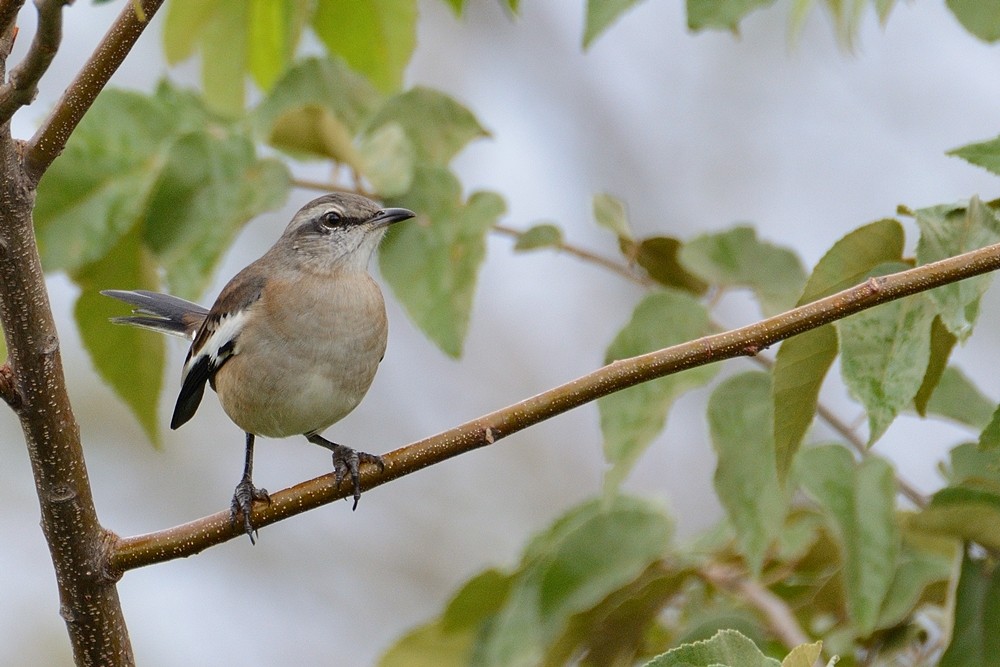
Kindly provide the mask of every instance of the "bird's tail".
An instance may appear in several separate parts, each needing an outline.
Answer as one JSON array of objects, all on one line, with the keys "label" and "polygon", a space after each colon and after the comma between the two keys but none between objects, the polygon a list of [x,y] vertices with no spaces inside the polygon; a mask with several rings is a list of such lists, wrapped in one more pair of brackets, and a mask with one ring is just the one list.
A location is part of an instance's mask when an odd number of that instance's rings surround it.
[{"label": "bird's tail", "polygon": [[207,315],[208,310],[199,305],[170,295],[144,290],[103,290],[100,294],[120,300],[134,306],[133,315],[110,318],[113,323],[131,325],[192,339],[195,335]]}]

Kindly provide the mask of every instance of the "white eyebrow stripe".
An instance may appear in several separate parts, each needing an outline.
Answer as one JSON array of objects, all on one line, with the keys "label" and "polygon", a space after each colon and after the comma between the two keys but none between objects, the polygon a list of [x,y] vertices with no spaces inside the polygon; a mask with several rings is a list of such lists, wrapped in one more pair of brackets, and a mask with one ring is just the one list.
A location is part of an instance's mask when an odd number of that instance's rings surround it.
[{"label": "white eyebrow stripe", "polygon": [[207,338],[201,348],[194,352],[188,360],[184,367],[184,376],[202,358],[207,356],[213,366],[218,366],[221,361],[235,352],[231,349],[222,351],[228,344],[231,348],[245,325],[248,317],[247,311],[243,310],[223,315],[214,326],[214,330]]}]

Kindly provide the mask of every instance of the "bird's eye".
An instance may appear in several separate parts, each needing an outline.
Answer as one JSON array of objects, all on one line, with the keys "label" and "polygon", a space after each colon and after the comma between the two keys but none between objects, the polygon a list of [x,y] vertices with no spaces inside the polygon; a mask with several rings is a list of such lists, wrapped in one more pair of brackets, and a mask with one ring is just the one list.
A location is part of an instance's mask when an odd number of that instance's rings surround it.
[{"label": "bird's eye", "polygon": [[338,211],[331,210],[326,212],[321,216],[320,221],[323,226],[328,229],[331,229],[337,226],[341,223],[342,217]]}]

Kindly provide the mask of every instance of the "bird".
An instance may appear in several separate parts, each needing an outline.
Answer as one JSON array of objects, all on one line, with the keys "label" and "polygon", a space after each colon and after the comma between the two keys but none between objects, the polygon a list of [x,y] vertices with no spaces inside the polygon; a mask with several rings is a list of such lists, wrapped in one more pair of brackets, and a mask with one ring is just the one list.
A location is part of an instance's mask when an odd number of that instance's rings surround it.
[{"label": "bird", "polygon": [[231,502],[231,522],[235,526],[240,517],[252,544],[257,533],[250,519],[254,501],[270,502],[268,491],[253,484],[253,456],[255,437],[282,438],[299,435],[331,451],[337,487],[348,476],[353,484],[354,510],[360,497],[359,465],[372,464],[384,469],[383,458],[326,440],[320,433],[352,411],[366,395],[387,346],[387,319],[383,295],[368,271],[369,261],[390,225],[416,216],[406,208],[385,208],[369,198],[354,193],[336,192],[311,200],[295,214],[277,241],[266,253],[234,276],[209,309],[175,296],[144,290],[102,290],[103,294],[134,306],[131,315],[111,318],[112,323],[136,326],[188,338],[192,341],[183,366],[181,384],[169,426],[178,429],[192,418],[204,397],[206,383],[214,390],[226,415],[245,433],[244,471]]}]

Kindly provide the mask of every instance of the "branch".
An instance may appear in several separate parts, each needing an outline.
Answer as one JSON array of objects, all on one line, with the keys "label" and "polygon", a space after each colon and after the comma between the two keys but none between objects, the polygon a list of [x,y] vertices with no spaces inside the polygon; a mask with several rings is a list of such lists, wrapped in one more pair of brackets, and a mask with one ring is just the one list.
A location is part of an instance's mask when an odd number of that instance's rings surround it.
[{"label": "branch", "polygon": [[11,73],[8,81],[0,87],[0,123],[9,121],[16,110],[31,103],[38,94],[37,83],[47,70],[58,49],[62,34],[62,10],[65,5],[71,4],[74,0],[35,0],[38,17],[36,33],[28,52],[23,60]]},{"label": "branch", "polygon": [[[5,35],[15,26],[17,16],[24,3],[24,0],[0,0],[0,34]],[[8,50],[2,54],[4,59],[10,54]],[[13,34],[11,40],[13,40]]]},{"label": "branch", "polygon": [[[520,430],[614,392],[673,373],[730,358],[753,355],[772,344],[877,305],[1000,268],[1000,243],[968,253],[894,274],[869,279],[865,283],[757,323],[629,359],[619,360],[551,390],[384,455],[385,469],[380,472],[367,465],[361,475],[361,488],[366,490],[469,451],[489,445]],[[243,534],[241,528],[230,523],[228,510],[166,530],[119,540],[110,546],[103,572],[113,579],[130,569],[190,555]],[[347,496],[349,489],[335,489],[331,473],[271,495],[272,504],[255,509],[252,520],[255,526],[262,527]]]},{"label": "branch", "polygon": [[[31,184],[35,186],[50,165],[62,151],[73,131],[128,54],[164,0],[142,0],[138,7],[133,3],[126,3],[118,17],[81,70],[63,94],[41,126],[24,147],[24,170]],[[137,14],[140,9],[144,14],[141,19]],[[38,0],[45,3],[51,0]]]}]

